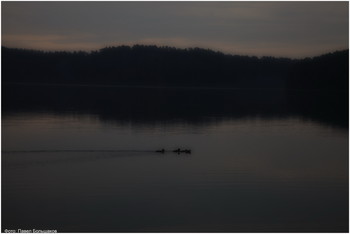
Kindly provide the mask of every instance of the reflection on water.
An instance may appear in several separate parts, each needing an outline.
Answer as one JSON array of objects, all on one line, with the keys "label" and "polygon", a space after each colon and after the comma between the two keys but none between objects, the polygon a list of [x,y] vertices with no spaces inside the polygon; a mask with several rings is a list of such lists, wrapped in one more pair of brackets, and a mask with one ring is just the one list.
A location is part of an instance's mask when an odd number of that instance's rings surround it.
[{"label": "reflection on water", "polygon": [[[348,232],[348,129],[343,116],[333,116],[332,111],[338,114],[345,112],[334,105],[323,109],[326,114],[322,116],[320,105],[307,98],[306,103],[315,103],[308,108],[299,106],[288,97],[271,102],[272,96],[258,102],[259,97],[241,98],[247,102],[239,104],[237,94],[203,91],[201,95],[186,91],[166,92],[160,96],[167,100],[158,100],[157,91],[141,93],[147,103],[140,103],[140,97],[127,101],[128,105],[124,105],[117,97],[129,94],[116,88],[98,97],[92,88],[85,101],[73,95],[73,91],[58,95],[62,91],[52,91],[52,96],[43,91],[31,96],[27,93],[7,94],[5,102],[2,124],[2,229],[56,229],[61,232],[318,232]],[[163,148],[171,150],[179,147],[192,149],[192,154],[156,153],[152,151]],[[335,102],[332,98],[322,98],[330,103]],[[151,105],[151,100],[156,100],[159,104]],[[175,102],[176,95],[180,101]],[[210,103],[201,104],[203,100]]]},{"label": "reflection on water", "polygon": [[[20,114],[2,121],[3,150],[82,150],[76,152],[2,152],[2,196],[3,228],[42,229],[56,229],[60,231],[127,232],[153,231],[198,232],[212,231],[217,232],[294,231],[310,231],[323,232],[346,231],[348,227],[348,162],[347,153],[348,141],[347,132],[294,118],[273,120],[253,119],[226,121],[199,128],[180,123],[172,126],[157,125],[148,126],[110,124],[102,122],[91,116],[58,116],[47,114],[32,115]],[[161,154],[146,151],[161,148],[172,149],[181,146],[191,148],[194,152],[190,155],[168,153]],[[100,150],[117,150],[113,152],[84,152],[83,150]]]},{"label": "reflection on water", "polygon": [[3,97],[2,103],[3,113],[3,118],[20,111],[31,113],[45,112],[49,111],[57,115],[66,113],[93,116],[105,122],[116,122],[124,124],[157,125],[161,122],[165,125],[177,123],[188,123],[199,126],[205,126],[214,122],[230,119],[244,119],[254,117],[268,119],[296,117],[306,120],[319,122],[333,127],[348,128],[348,93],[340,91],[326,93],[318,91],[312,91],[273,89],[219,89],[197,88],[159,88],[155,87],[143,88],[110,87],[98,86],[58,86],[44,85],[40,86],[20,85],[4,85],[2,89]]}]

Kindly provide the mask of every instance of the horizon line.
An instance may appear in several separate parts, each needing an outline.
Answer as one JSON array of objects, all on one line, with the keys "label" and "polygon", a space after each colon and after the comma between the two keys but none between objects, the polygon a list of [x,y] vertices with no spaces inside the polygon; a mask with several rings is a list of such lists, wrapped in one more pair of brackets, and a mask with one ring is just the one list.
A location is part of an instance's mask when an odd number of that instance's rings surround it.
[{"label": "horizon line", "polygon": [[319,55],[301,57],[299,58],[295,58],[284,56],[262,55],[258,55],[238,54],[228,53],[218,50],[208,48],[200,47],[179,47],[166,45],[146,44],[140,44],[136,43],[131,45],[123,44],[119,45],[115,45],[100,47],[99,49],[81,50],[77,50],[71,49],[73,50],[61,49],[49,50],[30,48],[9,47],[4,45],[1,45],[1,49],[3,48],[23,50],[43,52],[52,53],[59,52],[74,53],[78,52],[82,52],[90,54],[94,52],[98,52],[102,50],[103,49],[111,48],[126,47],[132,48],[136,46],[152,47],[163,48],[168,48],[180,50],[187,50],[198,49],[211,51],[216,53],[220,53],[226,56],[233,56],[252,57],[263,58],[265,57],[281,59],[300,60],[304,59],[311,58],[319,57],[324,55],[331,54],[338,52],[346,51],[350,50],[348,49],[350,48],[338,49],[331,51],[318,54]]}]

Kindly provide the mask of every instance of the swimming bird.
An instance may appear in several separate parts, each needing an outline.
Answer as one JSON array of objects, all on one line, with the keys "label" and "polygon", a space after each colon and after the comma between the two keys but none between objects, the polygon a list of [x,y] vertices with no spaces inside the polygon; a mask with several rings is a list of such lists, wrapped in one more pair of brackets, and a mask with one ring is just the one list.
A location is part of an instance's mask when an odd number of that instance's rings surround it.
[{"label": "swimming bird", "polygon": [[181,151],[179,147],[178,149],[173,151],[174,152],[179,154]]},{"label": "swimming bird", "polygon": [[160,153],[164,153],[166,151],[163,149],[159,150],[157,150],[154,152]]},{"label": "swimming bird", "polygon": [[187,149],[179,151],[182,153],[191,154],[191,150],[190,149]]}]

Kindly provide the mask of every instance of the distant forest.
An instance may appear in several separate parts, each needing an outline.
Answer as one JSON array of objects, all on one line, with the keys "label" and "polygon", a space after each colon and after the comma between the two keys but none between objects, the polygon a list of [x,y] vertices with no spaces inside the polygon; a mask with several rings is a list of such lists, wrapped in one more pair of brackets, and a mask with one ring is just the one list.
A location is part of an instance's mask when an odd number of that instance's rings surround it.
[{"label": "distant forest", "polygon": [[303,89],[324,89],[347,90],[349,77],[349,50],[344,50],[311,58],[297,59],[231,55],[200,48],[181,49],[170,47],[163,47],[139,45],[131,46],[109,47],[90,52],[50,52],[2,47],[2,84],[19,82],[30,83],[50,83],[135,85],[170,86],[196,86],[200,87],[207,86],[249,88],[280,88]]}]

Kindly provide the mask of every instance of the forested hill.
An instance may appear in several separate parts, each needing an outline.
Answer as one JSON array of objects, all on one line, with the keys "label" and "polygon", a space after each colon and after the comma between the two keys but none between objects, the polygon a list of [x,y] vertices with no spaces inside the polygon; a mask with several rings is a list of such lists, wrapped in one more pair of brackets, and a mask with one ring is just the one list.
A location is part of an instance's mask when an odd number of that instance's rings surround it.
[{"label": "forested hill", "polygon": [[348,89],[348,50],[340,51],[318,57],[295,60],[284,58],[239,56],[226,54],[198,48],[186,49],[179,49],[178,48],[136,45],[131,47],[127,46],[111,47],[91,52],[47,52],[31,50],[17,49],[2,47],[2,84],[18,82],[43,83],[105,84],[150,85],[169,86],[173,85],[180,86],[215,86],[255,88],[259,87],[266,88],[282,87],[293,88],[336,89]]}]

